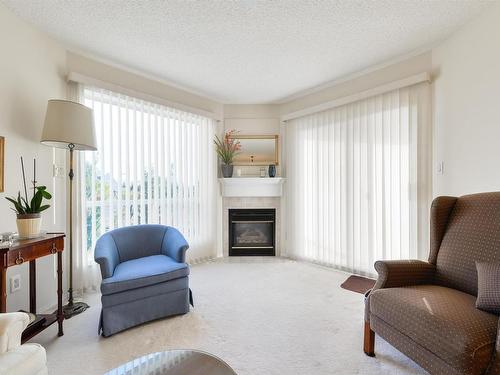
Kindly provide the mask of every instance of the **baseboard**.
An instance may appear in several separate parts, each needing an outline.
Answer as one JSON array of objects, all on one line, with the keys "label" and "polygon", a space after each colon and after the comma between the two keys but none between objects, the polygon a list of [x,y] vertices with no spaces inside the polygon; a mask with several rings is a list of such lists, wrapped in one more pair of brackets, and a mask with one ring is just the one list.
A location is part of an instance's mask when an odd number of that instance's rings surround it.
[{"label": "baseboard", "polygon": [[206,257],[200,257],[191,259],[188,261],[186,263],[191,266],[191,265],[195,265],[209,262],[221,257],[208,256],[204,256]]},{"label": "baseboard", "polygon": [[[41,307],[37,309],[39,312],[44,313],[53,313],[56,309],[57,311],[57,303],[50,305]],[[65,292],[64,291],[62,301],[63,299],[63,306],[67,304],[68,300],[68,292]]]},{"label": "baseboard", "polygon": [[350,275],[354,274],[369,278],[373,278],[375,279],[378,277],[376,273],[360,272],[354,272],[346,267],[338,266],[324,262],[318,261],[303,257],[291,255],[283,256],[283,257],[292,260],[304,262],[317,266],[324,268],[337,270]]}]

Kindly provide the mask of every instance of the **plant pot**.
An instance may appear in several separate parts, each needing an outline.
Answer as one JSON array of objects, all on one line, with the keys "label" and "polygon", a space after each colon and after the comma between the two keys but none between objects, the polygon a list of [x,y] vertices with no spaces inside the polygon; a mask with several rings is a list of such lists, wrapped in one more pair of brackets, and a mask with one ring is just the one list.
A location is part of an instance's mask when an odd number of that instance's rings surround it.
[{"label": "plant pot", "polygon": [[224,178],[228,178],[232,177],[233,173],[233,165],[222,164],[221,166],[222,174]]},{"label": "plant pot", "polygon": [[17,215],[17,220],[16,220],[18,231],[19,237],[24,239],[29,238],[35,238],[39,236],[41,231],[41,216],[38,212],[38,214],[31,214]]}]

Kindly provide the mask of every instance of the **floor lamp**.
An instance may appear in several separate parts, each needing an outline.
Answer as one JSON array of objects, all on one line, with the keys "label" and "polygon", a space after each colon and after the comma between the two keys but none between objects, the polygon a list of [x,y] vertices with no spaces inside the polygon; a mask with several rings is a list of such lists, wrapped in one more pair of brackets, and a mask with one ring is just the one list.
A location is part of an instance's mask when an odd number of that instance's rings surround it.
[{"label": "floor lamp", "polygon": [[69,318],[86,310],[89,306],[82,302],[74,302],[73,297],[73,190],[73,180],[74,176],[73,165],[73,154],[75,150],[81,151],[88,150],[97,151],[92,109],[75,102],[63,100],[49,100],[48,103],[41,143],[53,147],[69,150],[70,156],[69,184],[69,254],[70,252],[68,303],[63,309],[65,318]]}]

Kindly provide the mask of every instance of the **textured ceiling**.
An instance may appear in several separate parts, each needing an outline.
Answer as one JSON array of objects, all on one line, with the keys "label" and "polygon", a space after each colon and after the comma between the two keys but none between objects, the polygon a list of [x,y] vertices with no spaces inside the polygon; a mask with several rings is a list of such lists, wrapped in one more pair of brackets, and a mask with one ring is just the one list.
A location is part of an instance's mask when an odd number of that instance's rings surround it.
[{"label": "textured ceiling", "polygon": [[393,58],[430,45],[450,34],[490,4],[483,1],[442,1],[390,0],[366,1],[345,0],[315,1],[225,1],[101,0],[0,0],[15,13],[51,35],[69,47],[164,79],[226,103],[269,103]]}]

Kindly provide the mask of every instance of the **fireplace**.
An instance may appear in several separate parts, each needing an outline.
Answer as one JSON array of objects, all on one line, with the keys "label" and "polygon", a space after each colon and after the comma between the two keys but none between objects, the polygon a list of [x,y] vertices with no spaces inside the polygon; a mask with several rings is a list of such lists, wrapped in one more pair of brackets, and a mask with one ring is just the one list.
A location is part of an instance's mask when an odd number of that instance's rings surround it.
[{"label": "fireplace", "polygon": [[276,209],[229,209],[229,256],[275,256],[275,224]]}]

